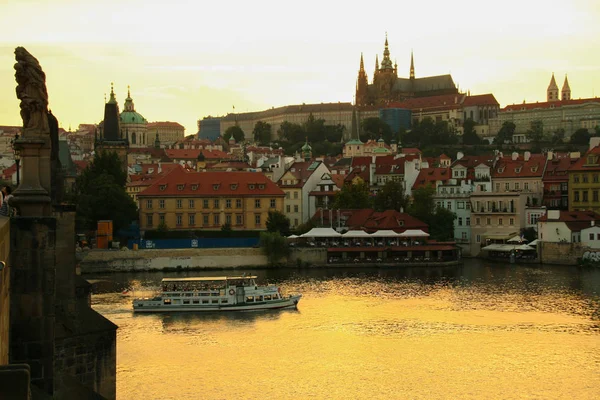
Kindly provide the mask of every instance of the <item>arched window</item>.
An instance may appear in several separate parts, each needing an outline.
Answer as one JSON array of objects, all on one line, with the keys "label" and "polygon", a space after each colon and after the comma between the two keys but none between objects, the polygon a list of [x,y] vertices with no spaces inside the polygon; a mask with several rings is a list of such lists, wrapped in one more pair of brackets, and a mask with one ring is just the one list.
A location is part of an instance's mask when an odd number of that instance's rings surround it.
[{"label": "arched window", "polygon": [[132,134],[131,140],[132,144],[136,144],[136,134],[134,131]]}]

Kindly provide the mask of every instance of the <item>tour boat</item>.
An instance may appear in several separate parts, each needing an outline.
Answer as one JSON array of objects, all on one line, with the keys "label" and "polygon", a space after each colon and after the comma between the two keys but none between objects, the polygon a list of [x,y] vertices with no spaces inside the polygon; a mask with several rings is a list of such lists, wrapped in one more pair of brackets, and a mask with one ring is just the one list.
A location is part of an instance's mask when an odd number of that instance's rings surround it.
[{"label": "tour boat", "polygon": [[255,280],[257,276],[233,276],[229,277],[162,278],[160,294],[152,298],[138,298],[133,300],[133,312],[164,312],[187,311],[233,311],[296,308],[302,294],[283,296],[279,287],[274,285],[262,286],[257,286]]}]

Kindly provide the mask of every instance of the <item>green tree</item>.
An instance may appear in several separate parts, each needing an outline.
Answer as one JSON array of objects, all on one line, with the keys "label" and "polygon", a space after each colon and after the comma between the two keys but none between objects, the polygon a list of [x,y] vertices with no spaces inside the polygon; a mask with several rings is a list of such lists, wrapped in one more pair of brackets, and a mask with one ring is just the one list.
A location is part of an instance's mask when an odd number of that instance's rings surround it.
[{"label": "green tree", "polygon": [[333,143],[340,143],[343,137],[343,133],[345,128],[344,125],[338,124],[336,125],[325,125],[325,138],[328,142]]},{"label": "green tree", "polygon": [[409,197],[405,195],[402,182],[396,181],[388,181],[378,193],[373,200],[375,210],[378,211],[392,210],[401,211],[406,211],[409,203]]},{"label": "green tree", "polygon": [[325,120],[321,118],[318,119],[314,117],[312,113],[310,113],[306,122],[302,126],[303,131],[305,136],[309,142],[313,143],[318,141],[322,141],[325,137],[326,130],[325,127]]},{"label": "green tree", "polygon": [[290,221],[286,215],[279,211],[275,210],[276,211],[268,211],[268,217],[266,223],[266,227],[268,232],[278,232],[284,236],[288,236],[290,232]]},{"label": "green tree", "polygon": [[254,141],[262,145],[268,145],[271,141],[271,124],[267,123],[263,121],[257,121],[253,130],[253,135]]},{"label": "green tree", "polygon": [[221,226],[221,232],[223,233],[224,237],[229,237],[231,236],[233,231],[232,228],[231,223],[226,223]]},{"label": "green tree", "polygon": [[267,256],[270,264],[273,265],[277,264],[282,258],[288,256],[290,251],[286,238],[282,236],[277,232],[261,232],[260,235],[259,245],[263,253],[263,254]]},{"label": "green tree", "polygon": [[536,230],[532,227],[528,227],[530,228],[521,228],[520,232],[524,239],[528,242],[530,242],[536,239],[537,239],[537,234]]},{"label": "green tree", "polygon": [[498,132],[495,141],[496,144],[503,145],[501,144],[512,142],[512,137],[514,134],[516,129],[516,125],[510,121],[505,121]]},{"label": "green tree", "polygon": [[435,188],[430,185],[420,187],[412,191],[412,196],[413,198],[410,206],[408,210],[410,215],[427,223],[430,215],[435,211],[435,203],[433,197],[435,193]]},{"label": "green tree", "polygon": [[590,135],[589,131],[585,128],[581,128],[577,130],[571,135],[569,142],[574,145],[588,145],[590,140],[591,135]]},{"label": "green tree", "polygon": [[540,120],[536,120],[531,122],[530,128],[526,133],[527,138],[532,142],[536,144],[538,144],[542,141],[544,133],[543,123],[544,122]]},{"label": "green tree", "polygon": [[385,142],[389,144],[395,137],[390,126],[384,121],[377,117],[371,117],[365,119],[361,121],[362,133],[360,139],[364,142],[370,139],[376,140],[380,138],[383,138]]},{"label": "green tree", "polygon": [[295,144],[300,142],[304,142],[305,138],[304,130],[302,126],[298,124],[289,122],[285,120],[280,126],[277,133],[280,139],[288,142],[292,144]]},{"label": "green tree", "polygon": [[436,207],[435,213],[430,216],[429,223],[429,228],[430,238],[436,240],[441,241],[452,240],[454,237],[454,221],[456,218],[456,214],[446,208],[440,207]]},{"label": "green tree", "polygon": [[454,213],[444,208],[439,207],[435,207],[435,203],[433,197],[437,191],[434,186],[426,186],[413,190],[413,200],[409,209],[409,214],[425,223],[429,226],[430,234],[430,239],[441,240],[446,240],[454,237],[454,229],[453,222],[456,217]]},{"label": "green tree", "polygon": [[476,123],[469,117],[463,124],[463,144],[468,145],[476,145],[481,143],[481,138],[477,134],[475,128]]},{"label": "green tree", "polygon": [[370,196],[369,187],[367,183],[361,180],[359,182],[352,184],[345,184],[340,191],[335,194],[332,209],[360,209],[371,208],[372,204],[372,200]]},{"label": "green tree", "polygon": [[225,133],[223,135],[224,140],[228,142],[232,136],[235,141],[237,144],[245,139],[245,135],[243,131],[237,124],[226,129]]},{"label": "green tree", "polygon": [[565,136],[565,130],[562,128],[558,128],[554,133],[551,140],[551,143],[555,145],[560,144],[562,144]]}]

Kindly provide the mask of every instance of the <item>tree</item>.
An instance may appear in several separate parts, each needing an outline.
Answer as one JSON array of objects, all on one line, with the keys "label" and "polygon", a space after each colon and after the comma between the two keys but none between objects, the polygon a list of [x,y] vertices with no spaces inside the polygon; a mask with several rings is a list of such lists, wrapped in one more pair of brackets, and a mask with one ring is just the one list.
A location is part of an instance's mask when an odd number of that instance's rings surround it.
[{"label": "tree", "polygon": [[254,141],[262,145],[268,145],[271,141],[271,124],[267,123],[263,121],[257,121],[253,130],[253,137]]},{"label": "tree", "polygon": [[313,143],[318,141],[322,141],[325,137],[325,120],[321,118],[317,119],[310,113],[306,122],[302,126],[305,138],[310,142]]},{"label": "tree", "polygon": [[402,211],[406,210],[409,203],[409,198],[405,195],[402,182],[396,181],[388,181],[381,190],[379,190],[373,201],[375,210],[381,212],[387,210],[391,210]]},{"label": "tree", "polygon": [[413,190],[413,200],[409,209],[409,214],[427,224],[428,224],[430,232],[430,238],[437,240],[447,240],[454,237],[454,227],[453,222],[456,216],[453,212],[441,207],[435,207],[435,203],[433,197],[436,191],[433,186],[426,186]]},{"label": "tree", "polygon": [[536,230],[532,227],[528,227],[530,228],[521,228],[520,232],[522,237],[528,242],[530,242],[536,239],[537,239],[537,234]]},{"label": "tree", "polygon": [[76,180],[73,200],[77,206],[76,216],[78,227],[89,230],[96,230],[98,220],[113,220],[113,231],[116,235],[121,229],[129,226],[131,222],[138,219],[137,207],[134,201],[126,192],[125,188],[126,174],[123,170],[118,155],[113,152],[100,152]]},{"label": "tree", "polygon": [[591,135],[590,135],[589,131],[585,128],[580,128],[573,133],[570,138],[570,144],[577,145],[588,145],[590,140]]},{"label": "tree", "polygon": [[526,135],[530,141],[536,144],[538,144],[542,141],[544,132],[543,125],[543,121],[539,120],[536,120],[531,122],[530,128],[526,133]]},{"label": "tree", "polygon": [[432,185],[420,187],[412,191],[412,195],[413,199],[411,204],[409,208],[409,214],[422,221],[428,223],[428,219],[431,213],[435,211],[435,203],[433,197],[435,193],[435,189]]},{"label": "tree", "polygon": [[365,119],[361,121],[362,133],[360,139],[364,142],[370,139],[376,140],[380,138],[383,138],[385,142],[389,144],[394,137],[391,127],[384,121],[377,117],[371,117]]},{"label": "tree", "polygon": [[505,121],[498,132],[495,140],[496,144],[503,145],[501,144],[512,142],[512,137],[514,134],[516,129],[516,125],[510,121]]},{"label": "tree", "polygon": [[429,228],[430,238],[436,240],[441,241],[452,240],[454,237],[454,221],[456,218],[456,214],[446,208],[440,207],[436,207],[435,213],[432,214],[429,220]]},{"label": "tree", "polygon": [[477,134],[474,128],[476,124],[470,117],[463,123],[463,144],[468,145],[476,145],[481,143],[481,138]]},{"label": "tree", "polygon": [[363,209],[371,207],[372,200],[370,196],[369,187],[363,180],[359,180],[359,182],[351,184],[345,184],[340,191],[335,194],[332,209]]},{"label": "tree", "polygon": [[277,133],[280,139],[294,144],[300,142],[304,142],[305,138],[304,130],[301,125],[294,123],[289,122],[285,120],[280,126]]},{"label": "tree", "polygon": [[345,128],[344,125],[338,124],[336,125],[325,125],[325,138],[328,142],[333,143],[340,143],[343,137],[343,133]]},{"label": "tree", "polygon": [[276,210],[274,211],[268,211],[268,217],[266,222],[267,232],[278,232],[284,236],[288,236],[290,232],[290,220],[281,212]]},{"label": "tree", "polygon": [[562,144],[563,141],[565,136],[565,130],[562,128],[558,128],[554,133],[551,140],[551,143],[555,145],[560,144]]},{"label": "tree", "polygon": [[226,223],[221,226],[221,232],[223,233],[224,237],[230,237],[233,231],[232,228],[231,223]]},{"label": "tree", "polygon": [[283,257],[289,255],[289,247],[286,238],[282,236],[277,232],[261,232],[260,235],[259,245],[262,250],[263,254],[267,256],[271,265],[275,265]]},{"label": "tree", "polygon": [[235,141],[237,144],[245,139],[245,135],[243,131],[238,125],[235,125],[228,128],[227,129],[223,135],[224,140],[228,142],[232,136]]}]

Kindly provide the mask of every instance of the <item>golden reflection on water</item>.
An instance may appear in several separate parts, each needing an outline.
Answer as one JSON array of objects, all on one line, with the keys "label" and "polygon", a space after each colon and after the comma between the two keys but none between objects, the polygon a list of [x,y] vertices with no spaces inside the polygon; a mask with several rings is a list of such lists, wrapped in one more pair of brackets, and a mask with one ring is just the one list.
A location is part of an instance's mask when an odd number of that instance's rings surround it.
[{"label": "golden reflection on water", "polygon": [[298,311],[213,314],[132,315],[129,297],[112,294],[94,295],[94,307],[118,325],[118,399],[465,399],[598,399],[600,391],[600,342],[597,299],[537,284],[528,289],[471,284],[465,285],[443,282],[427,285],[417,282],[394,281],[372,278],[336,278],[327,280],[299,279],[285,281],[284,288],[290,292],[303,292]]}]

